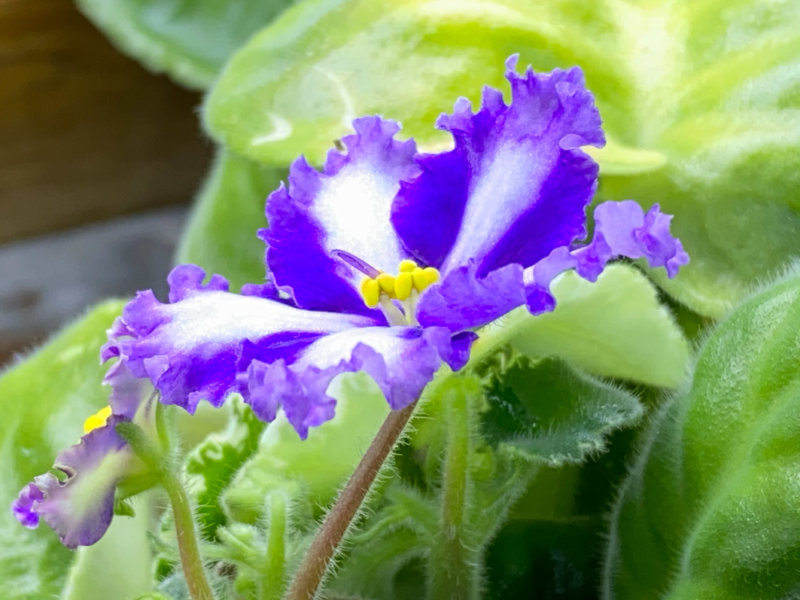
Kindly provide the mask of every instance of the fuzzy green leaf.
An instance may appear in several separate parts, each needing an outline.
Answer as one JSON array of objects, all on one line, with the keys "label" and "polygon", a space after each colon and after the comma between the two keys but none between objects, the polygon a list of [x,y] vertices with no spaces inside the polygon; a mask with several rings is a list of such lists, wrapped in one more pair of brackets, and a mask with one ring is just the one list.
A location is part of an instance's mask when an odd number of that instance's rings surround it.
[{"label": "fuzzy green leaf", "polygon": [[231,411],[231,416],[227,427],[224,431],[212,434],[196,447],[186,459],[185,469],[188,476],[187,487],[196,507],[195,520],[201,535],[206,539],[215,540],[217,528],[226,524],[227,520],[221,505],[221,496],[239,469],[253,454],[258,446],[259,439],[265,427],[265,423],[256,418],[249,406],[243,404],[239,398],[229,398],[227,404]]},{"label": "fuzzy green leaf", "polygon": [[287,6],[296,0],[240,0],[236,2],[221,2],[214,0],[172,0],[165,2],[158,0],[77,0],[80,9],[124,51],[140,61],[151,70],[168,74],[180,83],[190,87],[204,89],[210,85],[229,56],[254,33],[277,16]]},{"label": "fuzzy green leaf", "polygon": [[3,583],[3,597],[9,600],[37,599],[59,595],[66,575],[75,554],[62,546],[55,533],[43,524],[36,530],[27,530],[17,523],[8,508],[21,488],[34,477],[49,470],[58,452],[77,442],[81,435],[83,420],[107,403],[108,389],[100,384],[106,368],[99,363],[99,350],[106,338],[105,332],[121,309],[121,302],[111,301],[100,305],[59,334],[38,351],[12,365],[0,378],[0,408],[4,417],[0,422],[0,539],[4,541],[0,556],[0,579]]},{"label": "fuzzy green leaf", "polygon": [[[428,549],[428,543],[419,533],[408,527],[399,526],[386,532],[387,538],[373,541],[364,545],[355,545],[326,589],[332,598],[351,597],[378,599],[389,598],[401,600],[417,600],[424,595],[424,572],[418,569],[411,571],[410,566],[416,560],[421,559]],[[404,588],[412,588],[405,592]]]},{"label": "fuzzy green leaf", "polygon": [[800,523],[798,515],[800,456],[797,443],[800,433],[800,275],[796,268],[791,275],[754,295],[726,319],[707,340],[699,354],[691,387],[669,401],[651,425],[640,457],[626,483],[615,511],[606,565],[604,598],[621,600],[647,597],[668,600],[707,599],[711,600],[780,599],[796,597],[800,584]]},{"label": "fuzzy green leaf", "polygon": [[333,141],[347,132],[354,116],[377,113],[403,122],[405,134],[415,137],[426,150],[442,148],[449,137],[432,125],[462,95],[476,101],[485,83],[506,90],[502,62],[515,52],[538,70],[581,65],[603,118],[610,144],[595,154],[601,166],[600,198],[620,200],[631,197],[647,206],[659,201],[665,212],[676,214],[672,229],[683,241],[693,260],[675,280],[658,279],[667,291],[699,313],[718,317],[747,292],[751,284],[798,252],[796,232],[800,226],[800,61],[800,3],[712,0],[688,4],[659,0],[646,3],[572,0],[533,2],[525,0],[309,0],[295,6],[257,34],[230,61],[206,100],[205,121],[213,136],[234,150],[261,163],[285,165],[301,152],[318,164]]},{"label": "fuzzy green leaf", "polygon": [[269,169],[225,151],[220,151],[212,170],[195,202],[192,214],[182,238],[177,257],[178,263],[192,263],[203,267],[209,273],[221,273],[228,279],[233,289],[237,289],[246,283],[260,283],[265,277],[264,255],[264,244],[257,236],[258,229],[265,226],[264,207],[267,194],[278,187],[280,180],[285,174],[285,169]]},{"label": "fuzzy green leaf", "polygon": [[491,378],[487,385],[488,410],[483,414],[483,431],[490,442],[528,460],[553,466],[581,463],[589,457],[605,450],[607,436],[614,431],[635,424],[643,415],[643,408],[637,399],[628,392],[576,371],[564,363],[555,359],[545,359],[537,363],[520,357],[501,373]]},{"label": "fuzzy green leaf", "polygon": [[408,576],[413,562],[421,560],[429,551],[430,541],[437,533],[437,508],[433,498],[426,495],[394,478],[381,496],[380,504],[372,508],[356,533],[348,537],[345,557],[325,590],[333,597],[395,598],[402,599],[420,598],[424,593],[424,575],[422,571],[412,570],[415,578],[410,581]]}]

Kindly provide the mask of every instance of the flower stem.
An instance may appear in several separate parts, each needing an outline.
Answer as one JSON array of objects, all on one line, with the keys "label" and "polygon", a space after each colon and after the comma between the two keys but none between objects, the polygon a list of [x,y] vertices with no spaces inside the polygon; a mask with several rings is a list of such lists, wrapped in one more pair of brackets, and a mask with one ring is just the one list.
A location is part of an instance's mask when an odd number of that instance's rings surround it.
[{"label": "flower stem", "polygon": [[206,576],[199,550],[194,520],[188,498],[181,482],[173,472],[164,473],[162,484],[166,491],[172,507],[182,567],[192,600],[214,600],[214,596]]},{"label": "flower stem", "polygon": [[416,406],[416,402],[401,410],[390,412],[347,484],[321,526],[295,576],[285,600],[313,600],[330,562],[384,462],[400,437]]},{"label": "flower stem", "polygon": [[157,401],[155,407],[156,430],[164,458],[160,462],[161,483],[167,493],[172,509],[182,567],[189,592],[192,600],[214,600],[214,595],[208,582],[199,549],[195,524],[189,500],[179,475],[175,471],[173,449],[174,420],[167,414],[166,407]]}]

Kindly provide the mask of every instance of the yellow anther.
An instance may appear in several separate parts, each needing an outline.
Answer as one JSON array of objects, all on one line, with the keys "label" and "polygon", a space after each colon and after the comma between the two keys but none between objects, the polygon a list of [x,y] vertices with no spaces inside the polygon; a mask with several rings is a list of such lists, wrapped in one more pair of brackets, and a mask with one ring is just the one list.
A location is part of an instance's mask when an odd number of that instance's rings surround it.
[{"label": "yellow anther", "polygon": [[380,291],[380,287],[377,281],[372,278],[366,277],[362,280],[360,288],[361,294],[367,306],[373,308],[379,304]]},{"label": "yellow anther", "polygon": [[412,260],[406,259],[399,262],[399,269],[398,269],[400,273],[407,272],[411,272],[418,267],[417,263]]},{"label": "yellow anther", "polygon": [[110,406],[106,406],[98,411],[98,412],[88,417],[85,421],[83,426],[84,434],[87,434],[93,430],[105,426],[107,419],[112,415],[112,411]]},{"label": "yellow anther", "polygon": [[414,285],[417,291],[423,291],[427,285],[427,281],[423,272],[422,268],[416,267],[412,272],[412,274]]},{"label": "yellow anther", "polygon": [[397,299],[402,301],[407,299],[410,295],[414,284],[412,273],[406,272],[402,272],[397,275],[394,282],[395,288],[395,296]]},{"label": "yellow anther", "polygon": [[390,297],[394,297],[395,285],[395,277],[387,273],[381,273],[376,279],[376,280],[382,291]]},{"label": "yellow anther", "polygon": [[413,273],[414,287],[419,292],[423,291],[432,284],[439,280],[439,274],[438,270],[432,267],[414,269]]},{"label": "yellow anther", "polygon": [[406,301],[414,290],[422,292],[433,283],[439,280],[440,276],[438,270],[432,267],[421,268],[412,260],[407,259],[400,262],[397,276],[382,272],[374,278],[366,277],[361,281],[360,288],[361,295],[368,307],[373,308],[379,306],[382,297],[385,301],[393,300]]},{"label": "yellow anther", "polygon": [[428,286],[440,280],[440,274],[437,268],[431,267],[425,267],[423,271],[424,276],[427,281]]}]

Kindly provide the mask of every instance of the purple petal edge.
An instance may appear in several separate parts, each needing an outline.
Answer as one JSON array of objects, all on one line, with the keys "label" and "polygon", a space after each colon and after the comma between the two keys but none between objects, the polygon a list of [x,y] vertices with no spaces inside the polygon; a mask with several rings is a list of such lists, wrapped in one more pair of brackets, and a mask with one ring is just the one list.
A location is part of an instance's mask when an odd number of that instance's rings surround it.
[{"label": "purple petal edge", "polygon": [[434,327],[424,329],[411,327],[401,328],[378,327],[346,332],[322,338],[312,345],[293,362],[280,359],[270,363],[254,360],[250,363],[247,375],[248,389],[245,398],[261,420],[272,421],[280,408],[302,440],[307,437],[309,428],[320,425],[335,415],[335,399],[326,393],[333,378],[342,373],[364,371],[373,378],[394,410],[400,409],[414,402],[443,362],[455,370],[460,369],[468,359],[470,346],[476,337],[471,331],[454,336],[446,328]]},{"label": "purple petal edge", "polygon": [[550,291],[550,285],[555,277],[566,270],[573,269],[582,277],[590,281],[595,281],[610,260],[621,257],[634,259],[645,258],[651,267],[664,267],[669,278],[676,276],[680,267],[689,263],[689,258],[680,240],[670,233],[670,222],[673,216],[662,213],[658,204],[654,205],[645,213],[639,204],[630,200],[618,202],[604,202],[595,208],[595,232],[591,243],[573,250],[567,247],[556,248],[544,259],[526,270],[524,276],[528,308],[534,315],[555,309],[555,300]]},{"label": "purple petal edge", "polygon": [[118,483],[127,473],[125,466],[135,459],[127,444],[115,431],[115,424],[126,419],[112,415],[105,426],[91,431],[82,437],[80,442],[61,452],[56,458],[53,468],[62,472],[66,476],[62,481],[50,472],[36,477],[22,489],[12,506],[13,515],[21,524],[29,528],[36,528],[42,518],[58,535],[62,543],[70,548],[95,544],[103,535],[112,521],[115,491]]},{"label": "purple petal edge", "polygon": [[576,269],[581,276],[591,281],[595,280],[608,261],[617,257],[625,257],[633,259],[645,258],[651,267],[664,267],[670,279],[676,275],[680,267],[688,264],[689,258],[679,239],[672,236],[670,232],[670,223],[673,216],[662,213],[658,204],[654,204],[645,214],[640,204],[630,200],[618,202],[606,202],[597,206],[594,212],[595,232],[590,244],[573,252],[578,261]]}]

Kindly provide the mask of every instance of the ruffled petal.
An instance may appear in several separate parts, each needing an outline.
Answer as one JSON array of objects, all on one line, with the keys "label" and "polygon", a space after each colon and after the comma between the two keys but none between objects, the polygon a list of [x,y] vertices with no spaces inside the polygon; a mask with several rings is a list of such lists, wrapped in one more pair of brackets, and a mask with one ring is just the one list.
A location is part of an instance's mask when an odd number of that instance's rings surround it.
[{"label": "ruffled petal", "polygon": [[438,267],[445,274],[476,259],[478,277],[513,262],[527,267],[548,255],[554,248],[572,243],[586,235],[584,211],[596,188],[597,164],[579,148],[584,145],[602,146],[604,141],[599,114],[579,68],[536,75],[530,68],[522,75],[515,73],[516,57],[512,57],[507,64],[513,102],[508,107],[497,90],[485,88],[481,110],[474,114],[467,99],[458,100],[453,115],[442,115],[436,125],[452,133],[456,147],[450,152],[420,158],[422,173],[416,180],[402,185],[392,212],[392,222],[407,248],[420,263]]},{"label": "ruffled petal", "polygon": [[158,301],[151,291],[140,292],[125,308],[121,317],[109,332],[109,341],[101,353],[105,359],[118,356],[133,376],[150,380],[160,393],[164,403],[179,405],[193,413],[201,399],[205,399],[218,407],[230,392],[241,391],[236,375],[248,366],[240,364],[244,341],[277,353],[291,352],[293,347],[310,338],[359,326],[375,325],[376,321],[368,317],[302,310],[279,301],[258,296],[234,294],[226,291],[227,285],[219,276],[212,277],[208,285],[203,285],[204,271],[195,265],[182,265],[174,269],[169,277],[171,298],[177,299],[174,303],[164,304]]},{"label": "ruffled petal", "polygon": [[12,507],[14,515],[25,527],[36,528],[41,518],[58,534],[62,543],[72,549],[80,545],[90,545],[98,541],[106,531],[112,519],[116,486],[138,461],[127,444],[116,432],[114,426],[121,418],[112,416],[105,426],[94,430],[83,436],[79,444],[72,446],[58,455],[53,468],[64,474],[63,480],[49,472],[38,476],[22,490]]},{"label": "ruffled petal", "polygon": [[597,206],[594,213],[595,231],[591,243],[573,250],[565,246],[554,250],[544,259],[526,270],[524,276],[528,309],[535,314],[553,310],[556,301],[550,292],[550,284],[557,275],[572,268],[582,277],[594,282],[610,260],[620,257],[635,259],[645,258],[651,267],[665,267],[669,277],[674,277],[681,266],[688,264],[689,258],[680,240],[670,234],[670,222],[673,216],[661,213],[658,204],[654,204],[646,214],[637,202],[628,200],[620,202],[606,202]]},{"label": "ruffled petal", "polygon": [[659,205],[655,203],[646,214],[639,204],[630,200],[619,202],[606,202],[597,206],[594,213],[595,232],[591,243],[573,253],[578,260],[577,271],[583,277],[591,281],[595,280],[610,259],[621,256],[634,259],[645,258],[651,267],[665,267],[669,277],[674,277],[681,266],[688,264],[689,258],[679,239],[673,237],[670,232],[670,223],[673,216],[661,213]]},{"label": "ruffled petal", "polygon": [[248,387],[245,396],[259,418],[270,422],[281,407],[301,438],[305,439],[309,428],[319,425],[333,417],[335,409],[335,400],[326,392],[333,377],[345,372],[365,371],[375,380],[393,409],[401,409],[416,400],[443,362],[455,370],[460,368],[467,362],[470,346],[476,335],[469,333],[453,336],[446,328],[392,327],[369,327],[341,332],[322,337],[308,345],[292,359],[279,359],[272,362],[251,361],[247,375]]},{"label": "ruffled petal", "polygon": [[363,275],[330,256],[332,250],[344,250],[365,261],[377,269],[392,273],[396,271],[399,262],[407,256],[390,223],[390,209],[401,180],[414,177],[419,171],[414,158],[416,150],[413,140],[401,142],[393,138],[400,128],[396,123],[376,117],[364,117],[354,121],[355,134],[342,138],[347,154],[331,150],[322,173],[312,169],[302,156],[291,167],[288,190],[282,186],[267,199],[266,213],[270,227],[260,232],[267,245],[267,260],[271,274],[280,288],[290,292],[298,306],[307,309],[370,314],[374,312],[366,308],[356,289]]},{"label": "ruffled petal", "polygon": [[477,277],[477,264],[471,260],[467,266],[461,267],[448,273],[440,285],[434,285],[424,292],[420,298],[417,313],[419,321],[423,326],[442,326],[457,332],[482,326],[498,318],[526,302],[522,267],[517,264],[512,264],[493,271],[484,277]]},{"label": "ruffled petal", "polygon": [[17,498],[12,505],[12,511],[16,519],[24,526],[31,529],[38,527],[40,518],[34,507],[34,504],[44,499],[44,495],[40,489],[33,483],[28,483],[20,492]]},{"label": "ruffled petal", "polygon": [[576,267],[578,261],[571,253],[568,247],[564,246],[554,250],[546,257],[531,267],[525,270],[524,275],[526,302],[529,311],[534,314],[549,312],[555,309],[556,301],[550,290],[551,283],[561,273]]}]

